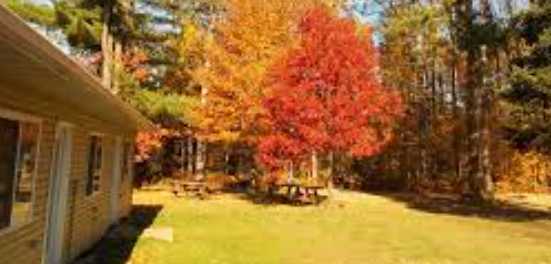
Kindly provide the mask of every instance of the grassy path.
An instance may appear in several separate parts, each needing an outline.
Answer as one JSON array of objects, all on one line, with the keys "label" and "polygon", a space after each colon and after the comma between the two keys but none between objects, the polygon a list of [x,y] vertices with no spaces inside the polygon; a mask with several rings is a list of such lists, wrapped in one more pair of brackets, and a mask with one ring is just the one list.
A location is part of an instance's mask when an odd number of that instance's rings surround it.
[{"label": "grassy path", "polygon": [[362,263],[390,264],[405,263],[433,264],[478,263],[482,264],[501,263],[506,264],[551,263],[551,220],[545,219],[520,221],[495,220],[479,217],[432,213],[410,208],[404,203],[382,196],[354,193],[338,193],[334,199],[317,207],[295,207],[283,205],[257,205],[248,200],[228,195],[202,201],[172,198],[169,193],[153,192],[137,192],[134,203],[142,205],[161,205],[162,209],[151,227],[172,227],[174,231],[174,242],[170,243],[142,237],[138,239],[130,259],[132,264],[151,263],[173,264],[188,263],[253,264]]}]

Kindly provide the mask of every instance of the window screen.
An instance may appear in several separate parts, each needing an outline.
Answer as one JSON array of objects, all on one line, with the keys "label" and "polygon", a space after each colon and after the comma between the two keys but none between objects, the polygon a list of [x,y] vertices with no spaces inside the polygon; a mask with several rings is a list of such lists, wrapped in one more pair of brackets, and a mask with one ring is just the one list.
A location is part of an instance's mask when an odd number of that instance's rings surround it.
[{"label": "window screen", "polygon": [[27,122],[11,120],[0,118],[0,229],[11,226],[23,224],[30,221],[32,212],[34,188],[34,181],[36,169],[36,163],[38,152],[38,142],[40,130],[39,124]]},{"label": "window screen", "polygon": [[98,136],[90,136],[90,142],[88,160],[88,176],[86,192],[88,196],[100,190],[100,184],[102,169],[102,138]]},{"label": "window screen", "polygon": [[0,118],[0,229],[10,226],[13,201],[14,178],[17,155],[17,150],[19,129],[18,122]]},{"label": "window screen", "polygon": [[12,216],[12,224],[17,224],[24,223],[30,220],[32,208],[32,203],[34,184],[34,177],[36,168],[36,164],[38,152],[39,125],[32,123],[27,123],[23,122],[20,123],[18,156],[16,172],[15,187],[15,198]]}]

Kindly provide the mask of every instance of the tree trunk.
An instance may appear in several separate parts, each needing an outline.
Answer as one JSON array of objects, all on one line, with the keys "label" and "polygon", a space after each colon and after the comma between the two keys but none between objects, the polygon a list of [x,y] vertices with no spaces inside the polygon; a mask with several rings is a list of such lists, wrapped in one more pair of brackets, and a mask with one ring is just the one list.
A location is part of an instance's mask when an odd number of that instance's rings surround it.
[{"label": "tree trunk", "polygon": [[[483,70],[478,72],[480,72],[482,81],[480,104],[480,120],[479,129],[480,127],[479,171],[480,175],[479,180],[481,185],[479,189],[480,194],[478,196],[485,200],[492,200],[494,197],[494,189],[491,170],[491,136],[491,128],[490,121],[493,105],[493,100],[491,84],[489,80],[490,69],[488,59],[487,46],[481,47],[482,59],[480,68]],[[481,10],[481,14],[483,23],[488,24],[493,20],[493,15],[491,11],[491,6],[489,0],[480,0]]]},{"label": "tree trunk", "polygon": [[112,61],[113,41],[113,37],[111,33],[111,21],[112,11],[113,5],[111,0],[107,0],[104,4],[103,13],[103,23],[101,43],[102,55],[103,59],[102,68],[102,82],[103,86],[107,89],[111,89],[112,81]]},{"label": "tree trunk", "polygon": [[[437,79],[436,81],[437,64],[434,62],[432,62],[431,68],[430,72],[426,73],[431,76],[430,79],[431,99],[432,112],[431,116],[433,120],[432,124],[433,123],[437,112]],[[434,57],[437,54],[433,54]],[[432,59],[435,60],[435,58]]]},{"label": "tree trunk", "polygon": [[[490,156],[491,134],[491,128],[490,123],[492,104],[492,93],[490,85],[486,76],[484,75],[482,85],[483,83],[480,101],[481,102],[480,109],[480,122],[479,126],[480,128],[479,149],[479,167],[478,171],[479,175],[478,179],[480,187],[479,186],[480,197],[485,200],[489,200],[493,199],[494,188],[491,173],[491,160]],[[483,68],[486,69],[488,64],[487,53],[485,46],[482,50],[482,58]],[[482,71],[486,75],[487,71]]]},{"label": "tree trunk", "polygon": [[194,141],[192,136],[188,136],[187,141],[187,164],[188,176],[190,176],[194,174],[194,165],[195,161],[194,156],[194,149],[193,147]]},{"label": "tree trunk", "polygon": [[[429,166],[428,161],[428,148],[429,118],[430,111],[428,108],[431,106],[427,106],[427,101],[425,97],[421,97],[419,105],[419,145],[418,143],[419,151],[419,168],[417,178],[417,187],[421,187],[419,185],[422,181],[427,175]],[[424,67],[421,91],[424,95],[426,89],[429,87],[428,82],[428,75],[426,67]]]},{"label": "tree trunk", "polygon": [[185,139],[182,139],[179,141],[180,145],[180,177],[183,177],[185,174],[186,166],[185,168],[186,162],[186,152]]},{"label": "tree trunk", "polygon": [[319,179],[318,178],[319,167],[318,160],[318,156],[316,151],[313,151],[312,154],[312,178],[315,180]]},{"label": "tree trunk", "polygon": [[[197,140],[197,152],[196,156],[197,160],[196,165],[196,170],[197,178],[199,179],[203,179],[205,175],[205,170],[204,172],[205,167],[206,147],[207,149],[206,143],[202,142],[198,139]],[[206,105],[207,101],[208,90],[207,87],[203,86],[201,88],[201,105]],[[207,62],[206,66],[207,68],[211,66]]]},{"label": "tree trunk", "polygon": [[[453,141],[453,150],[452,154],[453,158],[453,164],[455,176],[457,182],[461,182],[462,178],[461,159],[460,160],[461,153],[461,149],[462,133],[457,127],[454,132]],[[452,114],[454,122],[459,122],[460,119],[459,114],[458,100],[457,91],[457,62],[455,57],[454,59],[452,69],[451,87],[452,89]],[[454,57],[458,55],[454,54]]]},{"label": "tree trunk", "polygon": [[291,161],[289,162],[288,171],[288,177],[287,181],[289,184],[293,182],[294,176],[294,166],[293,161]]},{"label": "tree trunk", "polygon": [[114,54],[113,75],[113,82],[112,92],[115,94],[119,94],[121,89],[120,85],[123,71],[122,62],[122,42],[119,40],[115,40],[114,49]]},{"label": "tree trunk", "polygon": [[[452,101],[452,116],[455,123],[455,128],[453,131],[452,147],[453,147],[452,155],[455,180],[454,188],[463,188],[462,161],[462,153],[463,133],[459,107],[458,103],[458,67],[460,59],[460,54],[458,48],[459,43],[458,39],[460,30],[455,29],[451,31],[451,43],[453,47],[451,51],[452,52],[451,79],[450,81]],[[460,25],[461,19],[458,13],[459,10],[457,5],[453,5],[449,11],[451,15],[449,23],[452,25]]]},{"label": "tree trunk", "polygon": [[[478,172],[478,156],[479,130],[477,121],[479,116],[478,109],[479,104],[477,103],[478,95],[478,86],[479,82],[478,77],[478,52],[474,50],[478,48],[469,48],[467,56],[466,96],[465,101],[466,115],[465,113],[466,121],[466,150],[467,160],[466,164],[468,176],[470,192],[476,196],[481,193],[479,191]],[[470,27],[466,30],[472,30],[472,21],[467,24]],[[471,15],[469,15],[467,19],[471,20]],[[466,9],[472,9],[470,6]],[[468,13],[471,14],[472,10]]]},{"label": "tree trunk", "polygon": [[230,168],[230,151],[227,149],[225,149],[224,152],[224,172],[227,176],[228,175],[231,173]]},{"label": "tree trunk", "polygon": [[[439,101],[439,109],[441,109],[440,112],[447,112],[445,111],[446,107],[445,91],[444,82],[444,73],[440,72],[438,75]],[[444,68],[443,71],[445,71]]]},{"label": "tree trunk", "polygon": [[239,146],[237,146],[236,148],[235,146],[234,154],[236,157],[236,163],[235,172],[236,176],[241,177],[243,169],[243,158],[241,150]]},{"label": "tree trunk", "polygon": [[[485,77],[485,70],[484,63],[486,54],[485,47],[471,44],[467,48],[467,55],[466,98],[465,102],[466,110],[467,135],[468,163],[469,187],[476,200],[484,200],[491,199],[492,188],[491,179],[489,176],[489,168],[485,169],[489,164],[489,145],[484,144],[486,135],[482,135],[489,132],[484,128],[488,122],[485,121],[487,111],[482,107],[490,102],[485,102],[487,95],[484,87]],[[463,12],[462,16],[464,29],[464,33],[466,37],[473,36],[475,28],[474,20],[478,18],[474,16],[472,0],[463,1]],[[481,15],[481,23],[484,24],[488,22],[488,12],[489,5],[487,1],[480,0]]]},{"label": "tree trunk", "polygon": [[329,168],[328,175],[327,184],[330,191],[333,187],[333,178],[335,170],[335,156],[334,152],[330,152],[328,155],[329,164]]},{"label": "tree trunk", "polygon": [[200,180],[204,179],[205,175],[205,165],[206,149],[207,147],[205,143],[200,141],[201,140],[197,140],[196,146],[197,144],[196,163],[196,180]]},{"label": "tree trunk", "polygon": [[[437,68],[437,63],[435,62],[436,58],[436,50],[431,54],[433,57],[433,61],[431,67],[431,103],[432,105],[430,117],[430,135],[434,134],[436,130],[437,126],[438,106],[437,83],[437,79],[436,77],[438,69]],[[437,150],[433,147],[433,143],[428,140],[430,145],[427,149],[429,150],[430,162],[429,166],[430,168],[430,175],[431,179],[435,179],[437,175],[438,166],[437,157]]]}]

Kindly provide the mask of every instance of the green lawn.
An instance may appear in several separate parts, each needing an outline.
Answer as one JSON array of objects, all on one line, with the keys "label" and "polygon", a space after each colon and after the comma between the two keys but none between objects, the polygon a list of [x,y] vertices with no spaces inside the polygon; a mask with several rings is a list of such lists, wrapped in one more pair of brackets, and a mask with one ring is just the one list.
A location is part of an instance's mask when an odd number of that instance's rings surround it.
[{"label": "green lawn", "polygon": [[173,198],[167,193],[142,191],[135,194],[135,203],[143,205],[162,205],[162,209],[154,220],[153,228],[172,227],[174,231],[174,242],[170,243],[142,237],[138,239],[130,257],[132,264],[149,263],[176,264],[185,263],[257,263],[261,264],[342,263],[424,263],[479,263],[483,264],[498,263],[540,264],[551,263],[551,221],[542,217],[505,219],[501,217],[494,219],[478,216],[463,216],[451,213],[431,213],[422,209],[410,209],[406,203],[382,196],[347,192],[337,192],[332,199],[317,207],[296,207],[284,205],[260,205],[236,196],[226,195],[212,198],[206,201]]}]

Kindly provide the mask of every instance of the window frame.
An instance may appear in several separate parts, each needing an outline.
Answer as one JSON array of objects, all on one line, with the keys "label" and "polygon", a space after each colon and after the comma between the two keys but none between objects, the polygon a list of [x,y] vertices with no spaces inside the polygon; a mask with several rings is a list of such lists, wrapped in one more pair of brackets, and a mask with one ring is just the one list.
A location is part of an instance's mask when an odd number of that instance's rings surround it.
[{"label": "window frame", "polygon": [[[12,224],[10,219],[10,225],[0,229],[0,236],[4,235],[23,228],[31,224],[35,221],[36,191],[36,184],[38,176],[38,165],[40,160],[43,131],[43,118],[33,115],[13,110],[0,107],[0,118],[18,122],[18,124],[25,122],[34,124],[38,126],[38,132],[36,146],[36,154],[34,164],[31,187],[31,203],[29,212],[26,220],[21,223]],[[19,126],[16,158],[13,175],[14,180],[12,188],[12,209],[14,205],[16,197],[16,189],[18,184],[17,173],[19,168],[21,145],[21,135],[22,131],[20,126]],[[10,215],[10,218],[14,217]]]},{"label": "window frame", "polygon": [[[102,193],[101,182],[105,167],[105,153],[104,148],[105,134],[97,132],[92,132],[88,134],[87,164],[86,162],[87,168],[87,177],[85,189],[85,197],[89,198],[93,198]],[[98,159],[100,162],[98,185],[99,186],[97,190],[95,190],[94,185],[94,177],[92,174],[92,185],[90,194],[88,191],[88,186],[90,178],[90,174],[91,144],[91,140],[94,136],[100,139],[101,155],[100,159]],[[95,167],[95,163],[94,165],[93,167]]]}]

